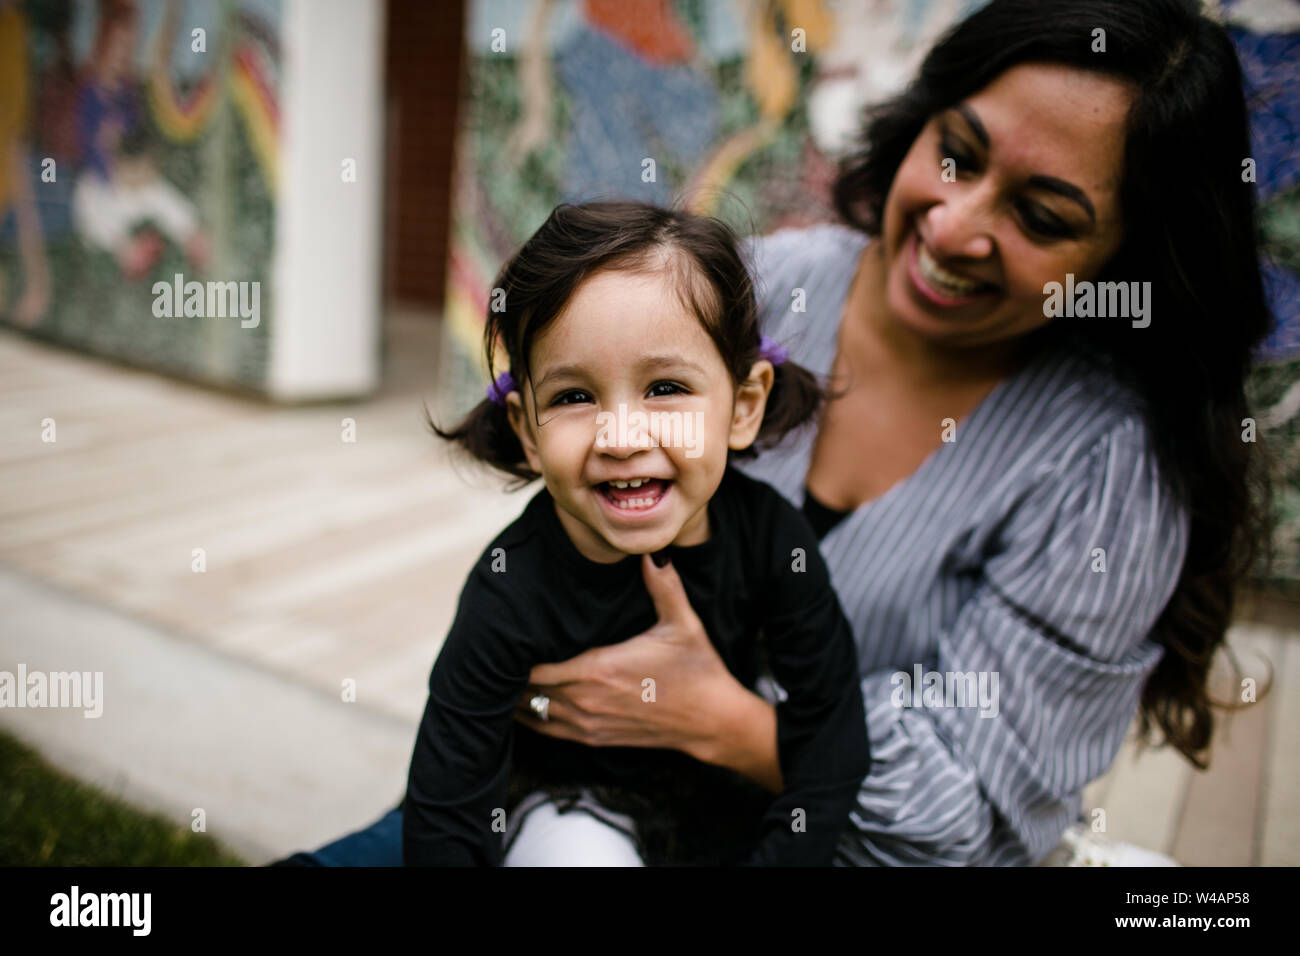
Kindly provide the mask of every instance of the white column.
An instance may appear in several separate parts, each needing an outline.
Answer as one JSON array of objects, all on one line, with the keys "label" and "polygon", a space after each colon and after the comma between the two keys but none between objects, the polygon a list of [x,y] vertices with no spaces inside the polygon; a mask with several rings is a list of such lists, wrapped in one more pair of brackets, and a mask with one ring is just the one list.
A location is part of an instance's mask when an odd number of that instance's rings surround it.
[{"label": "white column", "polygon": [[[286,0],[282,33],[280,180],[276,205],[274,283],[268,389],[273,398],[292,401],[358,396],[372,391],[379,383],[381,331],[381,214],[383,159],[383,99],[385,2],[378,0]],[[346,160],[355,162],[355,181],[345,181]]]}]

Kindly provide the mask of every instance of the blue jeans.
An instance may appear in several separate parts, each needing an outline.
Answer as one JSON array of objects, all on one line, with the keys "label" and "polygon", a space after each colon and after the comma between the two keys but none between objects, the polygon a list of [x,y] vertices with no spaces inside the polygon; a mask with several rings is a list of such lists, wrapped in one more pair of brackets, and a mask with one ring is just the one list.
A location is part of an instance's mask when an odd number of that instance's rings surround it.
[{"label": "blue jeans", "polygon": [[371,825],[332,842],[311,853],[294,853],[285,863],[310,866],[377,867],[402,867],[402,811],[400,805],[388,812]]}]

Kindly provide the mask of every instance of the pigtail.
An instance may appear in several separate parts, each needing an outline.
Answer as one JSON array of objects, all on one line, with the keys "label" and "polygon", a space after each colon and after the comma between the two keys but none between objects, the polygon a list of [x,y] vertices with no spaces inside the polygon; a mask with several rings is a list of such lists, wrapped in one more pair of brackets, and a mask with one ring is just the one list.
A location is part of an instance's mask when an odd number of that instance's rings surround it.
[{"label": "pigtail", "polygon": [[814,419],[827,399],[827,392],[812,372],[790,361],[786,361],[775,367],[773,387],[768,399],[764,417],[754,444],[764,448],[774,446],[789,432]]},{"label": "pigtail", "polygon": [[469,456],[517,479],[509,485],[510,490],[517,490],[540,476],[529,467],[521,443],[510,424],[505,407],[485,398],[469,412],[461,422],[450,430],[443,430],[433,420],[426,404],[424,411],[425,422],[435,435],[452,443]]},{"label": "pigtail", "polygon": [[[529,467],[522,445],[510,424],[506,407],[488,398],[482,399],[453,429],[445,430],[435,424],[426,404],[424,408],[425,423],[436,436],[450,442],[469,457],[515,479],[506,485],[508,491],[517,491],[541,476]],[[485,313],[483,353],[490,379],[495,379],[494,361],[502,344],[508,354],[518,338],[517,318],[526,311],[525,304],[516,304],[513,312],[490,310]],[[514,302],[515,275],[531,245],[537,242],[535,237],[501,267],[493,281],[493,289],[505,290],[506,301]],[[514,352],[522,353],[528,348],[526,343],[515,347]],[[516,367],[523,364],[521,360],[516,360]]]}]

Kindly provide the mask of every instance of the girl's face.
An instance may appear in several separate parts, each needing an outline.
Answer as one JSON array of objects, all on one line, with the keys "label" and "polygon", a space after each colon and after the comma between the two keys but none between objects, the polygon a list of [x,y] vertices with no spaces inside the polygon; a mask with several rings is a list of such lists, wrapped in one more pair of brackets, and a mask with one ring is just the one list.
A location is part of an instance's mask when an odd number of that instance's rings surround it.
[{"label": "girl's face", "polygon": [[[725,471],[728,449],[747,448],[757,435],[774,373],[767,360],[756,361],[748,381],[735,389],[718,350],[697,317],[683,307],[664,275],[606,270],[583,281],[557,319],[533,341],[530,359],[532,379],[507,396],[508,415],[533,470],[541,474],[556,504],[559,519],[581,554],[602,564],[672,545],[697,545],[710,537],[706,507]],[[638,487],[616,488],[609,483],[651,479]]]},{"label": "girl's face", "polygon": [[929,120],[899,167],[886,201],[882,230],[887,314],[917,336],[943,345],[974,346],[1009,340],[1046,324],[1043,286],[1073,272],[1076,281],[1093,279],[1118,250],[1123,236],[1118,198],[1125,141],[1124,122],[1132,94],[1119,80],[1059,65],[1025,64],[1007,70],[983,90]]}]

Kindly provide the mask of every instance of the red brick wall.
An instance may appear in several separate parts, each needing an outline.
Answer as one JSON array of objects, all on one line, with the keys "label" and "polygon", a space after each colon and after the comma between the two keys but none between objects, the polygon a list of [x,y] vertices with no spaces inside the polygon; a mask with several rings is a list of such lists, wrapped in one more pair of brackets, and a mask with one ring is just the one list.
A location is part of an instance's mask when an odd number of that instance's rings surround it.
[{"label": "red brick wall", "polygon": [[385,293],[391,299],[441,308],[444,294],[448,235],[451,216],[450,199],[456,113],[463,64],[464,0],[388,0],[387,50],[386,59],[387,142],[385,200]]}]

